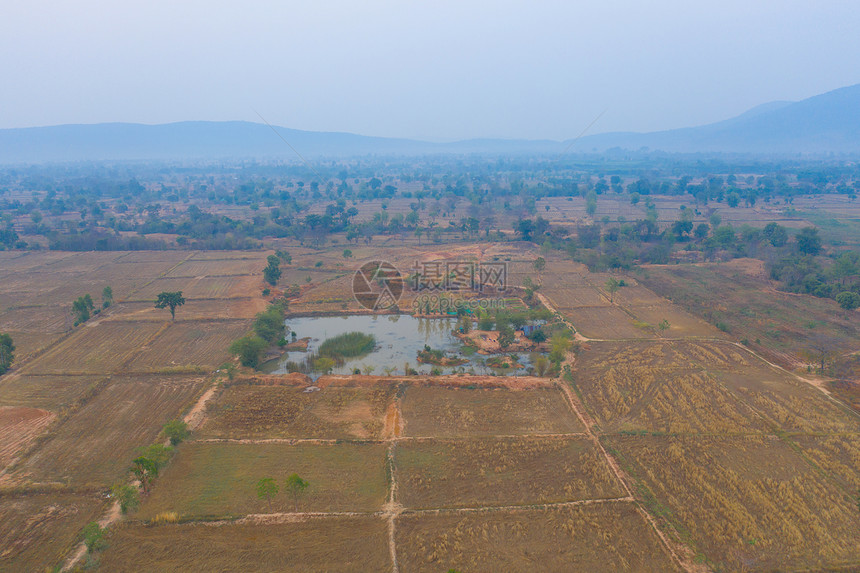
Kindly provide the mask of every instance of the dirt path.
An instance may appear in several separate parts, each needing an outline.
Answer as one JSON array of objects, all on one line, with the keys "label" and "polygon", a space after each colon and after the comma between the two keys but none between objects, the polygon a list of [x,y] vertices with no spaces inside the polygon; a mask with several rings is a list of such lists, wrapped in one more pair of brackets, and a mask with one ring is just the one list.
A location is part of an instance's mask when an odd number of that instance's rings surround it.
[{"label": "dirt path", "polygon": [[201,396],[198,401],[184,417],[183,419],[188,426],[189,431],[200,427],[205,420],[205,410],[207,402],[212,398],[217,390],[218,380],[216,379],[213,383]]},{"label": "dirt path", "polygon": [[588,342],[593,340],[582,335],[578,330],[557,308],[548,297],[539,292],[535,292],[535,294],[543,305],[551,312],[559,316],[561,321],[570,328],[574,335],[574,339],[581,342]]},{"label": "dirt path", "polygon": [[[114,502],[103,516],[97,521],[101,528],[106,528],[119,521],[122,517],[120,506],[118,502]],[[85,544],[81,542],[62,567],[61,571],[69,571],[81,560],[87,555],[87,549]]]},{"label": "dirt path", "polygon": [[[205,419],[205,407],[208,400],[215,394],[218,383],[218,378],[216,377],[209,389],[204,392],[189,412],[185,415],[183,419],[188,425],[189,429],[193,429],[199,427]],[[118,502],[114,502],[98,522],[102,528],[107,528],[122,519],[122,514]],[[79,561],[85,557],[87,552],[85,544],[82,541],[62,567],[61,571],[70,571]],[[136,481],[131,484],[140,487]]]},{"label": "dirt path", "polygon": [[396,544],[396,518],[403,512],[403,507],[397,500],[397,481],[395,459],[397,440],[401,435],[405,426],[400,410],[398,401],[394,400],[389,406],[386,414],[383,435],[389,442],[387,454],[387,460],[390,479],[390,483],[388,500],[383,507],[383,511],[388,517],[388,543],[393,573],[399,573]]}]

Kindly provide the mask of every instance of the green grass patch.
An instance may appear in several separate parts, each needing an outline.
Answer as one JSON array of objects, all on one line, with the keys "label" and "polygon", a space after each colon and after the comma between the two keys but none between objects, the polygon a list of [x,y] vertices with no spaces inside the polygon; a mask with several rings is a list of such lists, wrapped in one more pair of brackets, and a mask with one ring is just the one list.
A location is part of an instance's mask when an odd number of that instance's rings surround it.
[{"label": "green grass patch", "polygon": [[320,346],[318,350],[318,355],[333,358],[350,358],[360,356],[371,352],[375,346],[376,342],[374,336],[359,332],[349,332],[325,340]]},{"label": "green grass patch", "polygon": [[[305,444],[248,444],[189,442],[182,445],[172,462],[159,478],[136,517],[149,520],[161,512],[174,511],[184,518],[244,516],[251,513],[290,512],[295,510],[294,501],[284,490],[284,482],[290,474],[297,473],[310,484],[299,502],[298,511],[375,511],[380,509],[386,498],[388,485],[385,471],[386,459],[385,446],[381,444],[331,444],[327,445]],[[269,503],[257,496],[256,485],[259,479],[274,478],[282,490]]]}]

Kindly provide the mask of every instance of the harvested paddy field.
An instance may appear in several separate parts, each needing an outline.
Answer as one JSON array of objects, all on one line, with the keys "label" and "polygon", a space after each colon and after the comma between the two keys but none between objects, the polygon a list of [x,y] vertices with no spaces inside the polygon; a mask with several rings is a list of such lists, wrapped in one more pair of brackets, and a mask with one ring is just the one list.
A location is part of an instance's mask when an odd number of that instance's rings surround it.
[{"label": "harvested paddy field", "polygon": [[137,516],[142,519],[150,519],[165,511],[174,511],[184,518],[219,518],[260,513],[290,512],[296,509],[293,499],[286,493],[275,497],[270,504],[257,496],[256,482],[265,477],[275,478],[281,483],[290,474],[297,473],[311,484],[298,502],[298,512],[371,512],[380,511],[388,493],[388,481],[386,475],[386,447],[381,444],[315,444],[190,442],[182,446],[155,486]]},{"label": "harvested paddy field", "polygon": [[202,371],[211,371],[230,358],[229,347],[232,342],[251,330],[251,322],[244,320],[233,321],[219,320],[193,322],[189,321],[173,322],[153,340],[139,349],[139,354],[124,368],[128,372],[150,372],[157,371],[168,372],[172,369],[198,368]]},{"label": "harvested paddy field", "polygon": [[218,260],[211,260],[189,259],[179,264],[166,273],[165,277],[171,278],[176,277],[187,277],[192,278],[204,276],[228,276],[261,274],[262,268],[266,266],[266,253],[261,253],[258,258],[226,258]]},{"label": "harvested paddy field", "polygon": [[621,339],[654,338],[655,335],[650,325],[634,326],[634,318],[617,307],[606,306],[608,307],[578,307],[561,311],[571,322],[577,330],[586,337],[597,339]]},{"label": "harvested paddy field", "polygon": [[390,570],[391,566],[388,544],[387,523],[381,517],[358,516],[317,518],[262,523],[244,522],[217,525],[193,524],[151,526],[124,524],[112,531],[108,539],[109,547],[101,557],[101,570],[116,572],[139,571],[142,565],[150,572],[172,572],[182,570],[264,572],[342,571],[359,573]]},{"label": "harvested paddy field", "polygon": [[16,482],[47,483],[77,486],[108,486],[124,476],[136,449],[154,442],[165,423],[175,418],[188,406],[203,387],[204,381],[201,377],[176,376],[172,377],[157,376],[153,377],[118,377],[112,380],[89,401],[63,421],[36,450],[16,466],[14,475],[8,476]]},{"label": "harvested paddy field", "polygon": [[624,493],[608,466],[591,441],[581,439],[514,438],[484,438],[480,439],[443,441],[407,441],[399,443],[395,451],[395,465],[399,482],[398,499],[407,508],[413,509],[523,505],[554,503],[622,497]]},{"label": "harvested paddy field", "polygon": [[[265,310],[268,304],[266,300],[259,297],[249,297],[242,298],[216,299],[186,299],[186,303],[177,310],[176,322],[203,320],[244,319],[252,319],[256,314]],[[120,303],[110,317],[100,320],[141,321],[163,322],[170,319],[169,310],[154,308],[154,296],[152,300]]]},{"label": "harvested paddy field", "polygon": [[0,497],[0,571],[28,571],[36,572],[50,570],[70,551],[76,542],[80,531],[87,523],[97,518],[105,507],[105,502],[94,497],[60,493],[34,494],[8,494]]},{"label": "harvested paddy field", "polygon": [[238,383],[228,386],[208,407],[206,422],[199,432],[200,437],[227,438],[318,438],[332,439],[379,438],[382,431],[384,414],[394,397],[396,387],[392,384],[381,383],[366,387],[350,387],[328,386],[316,392],[306,392],[303,387]]},{"label": "harvested paddy field", "polygon": [[156,337],[168,325],[156,323],[109,321],[100,322],[93,320],[78,327],[73,334],[49,350],[24,371],[28,374],[96,374],[108,372],[121,372],[127,364],[140,349]]},{"label": "harvested paddy field", "polygon": [[48,375],[25,375],[13,374],[0,379],[0,406],[16,406],[38,408],[53,410],[60,410],[68,407],[106,378],[102,376]]},{"label": "harvested paddy field", "polygon": [[637,494],[643,498],[649,510],[671,523],[679,536],[703,561],[720,570],[824,569],[830,567],[857,567],[858,560],[857,548],[860,544],[860,518],[853,495],[856,491],[846,491],[811,466],[788,444],[771,435],[734,437],[688,436],[681,437],[619,436],[604,439],[636,482]]},{"label": "harvested paddy field", "polygon": [[53,412],[36,408],[0,406],[0,469],[4,469],[17,454],[28,446],[33,439],[45,431],[56,416]]},{"label": "harvested paddy field", "polygon": [[768,433],[776,429],[783,431],[857,431],[857,417],[810,385],[768,365],[747,351],[729,343],[700,343],[676,341],[635,343],[591,343],[573,368],[573,380],[586,406],[604,431],[642,431],[668,433],[716,433],[725,434]]},{"label": "harvested paddy field", "polygon": [[561,391],[554,387],[538,388],[520,391],[501,388],[495,389],[475,389],[414,384],[408,387],[400,401],[402,415],[406,422],[404,435],[409,436],[433,436],[441,438],[504,435],[562,434],[583,432],[584,428],[565,402]]},{"label": "harvested paddy field", "polygon": [[[755,261],[744,266],[742,259],[730,263],[695,265],[650,266],[640,275],[640,280],[687,311],[720,328],[735,340],[746,340],[752,348],[766,357],[790,369],[803,365],[810,360],[803,356],[818,339],[826,339],[834,350],[840,352],[860,349],[860,325],[842,310],[833,300],[776,291],[773,284],[765,278],[763,266]],[[721,293],[717,300],[712,294],[716,292]]]},{"label": "harvested paddy field", "polygon": [[418,514],[404,514],[398,518],[396,536],[398,561],[403,571],[436,572],[454,569],[461,571],[609,571],[666,572],[679,570],[652,530],[633,504],[610,502],[587,505],[501,512]]}]

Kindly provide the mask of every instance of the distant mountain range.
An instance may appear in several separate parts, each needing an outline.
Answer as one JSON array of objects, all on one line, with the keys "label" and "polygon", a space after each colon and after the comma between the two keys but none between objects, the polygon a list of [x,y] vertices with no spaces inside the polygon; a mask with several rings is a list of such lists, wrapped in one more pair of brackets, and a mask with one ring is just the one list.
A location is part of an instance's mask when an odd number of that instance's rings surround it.
[{"label": "distant mountain range", "polygon": [[415,140],[373,137],[334,132],[313,132],[277,127],[277,135],[268,125],[249,122],[184,122],[156,125],[117,123],[54,126],[0,130],[0,164],[103,160],[164,160],[246,158],[264,159],[295,158],[294,148],[305,157],[341,157],[345,156],[485,153],[490,154],[557,154],[569,148],[572,152],[602,152],[613,148],[688,153],[810,154],[839,153],[860,153],[860,88],[860,84],[832,91],[797,102],[772,102],[758,106],[734,118],[703,126],[647,133],[608,133],[588,136],[576,141],[476,139],[450,143],[434,143]]}]

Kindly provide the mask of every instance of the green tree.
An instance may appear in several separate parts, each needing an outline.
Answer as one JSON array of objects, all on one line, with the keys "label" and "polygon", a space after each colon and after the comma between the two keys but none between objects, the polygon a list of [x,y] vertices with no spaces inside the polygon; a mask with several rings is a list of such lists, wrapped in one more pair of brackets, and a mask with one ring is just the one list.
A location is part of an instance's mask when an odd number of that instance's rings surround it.
[{"label": "green tree", "polygon": [[142,456],[133,459],[131,471],[140,482],[144,493],[147,493],[151,484],[158,475],[159,469],[158,465],[154,460]]},{"label": "green tree", "polygon": [[736,192],[730,192],[726,198],[727,203],[729,207],[734,208],[738,206],[740,202],[740,195]]},{"label": "green tree", "polygon": [[279,306],[271,306],[265,311],[257,314],[253,326],[255,333],[261,338],[270,344],[274,343],[283,338],[285,333],[284,312]]},{"label": "green tree", "polygon": [[545,376],[549,368],[549,361],[547,357],[541,355],[535,358],[534,362],[535,370],[538,376],[542,377]]},{"label": "green tree", "polygon": [[830,272],[835,279],[839,280],[844,286],[846,279],[860,275],[860,252],[856,251],[846,251],[839,256],[834,262],[833,266],[831,267]]},{"label": "green tree", "polygon": [[658,327],[661,332],[662,333],[669,329],[670,327],[668,320],[664,319],[659,323]]},{"label": "green tree", "polygon": [[593,216],[597,209],[597,194],[593,191],[589,191],[586,197],[586,211],[589,216]]},{"label": "green tree", "polygon": [[271,499],[279,493],[279,487],[274,478],[261,478],[256,485],[257,494],[260,499],[266,499],[269,509],[271,509]]},{"label": "green tree", "polygon": [[814,227],[805,227],[797,234],[796,239],[798,250],[804,254],[815,255],[820,253],[822,245],[818,230]]},{"label": "green tree", "polygon": [[73,302],[72,307],[73,312],[77,317],[75,325],[85,322],[91,317],[91,314],[94,309],[94,304],[91,295],[87,294],[80,297]]},{"label": "green tree", "polygon": [[349,249],[344,249],[343,253],[343,257],[346,258],[351,258],[353,255],[352,251]]},{"label": "green tree", "polygon": [[275,287],[282,274],[279,266],[280,260],[276,255],[269,255],[267,258],[267,266],[263,269],[264,280]]},{"label": "green tree", "polygon": [[550,341],[550,346],[551,350],[549,356],[550,361],[556,364],[560,364],[564,360],[566,353],[571,347],[572,343],[569,338],[560,334],[555,334]]},{"label": "green tree", "polygon": [[102,308],[106,308],[110,307],[113,303],[113,296],[112,287],[106,285],[102,292]]},{"label": "green tree", "polygon": [[165,424],[162,430],[164,434],[170,441],[171,445],[176,446],[190,436],[190,431],[186,422],[176,419]]},{"label": "green tree", "polygon": [[613,303],[614,301],[614,293],[617,292],[620,287],[620,283],[615,277],[611,277],[606,281],[605,286],[607,290],[610,294],[610,302]]},{"label": "green tree", "polygon": [[171,458],[174,452],[174,448],[160,443],[150,444],[150,445],[141,447],[137,449],[138,455],[145,457],[153,461],[158,466],[159,470],[167,464]]},{"label": "green tree", "polygon": [[509,326],[504,326],[499,332],[498,340],[500,347],[504,349],[508,347],[515,342],[515,333],[513,329]]},{"label": "green tree", "polygon": [[764,227],[762,231],[763,236],[770,242],[772,246],[779,248],[785,246],[788,239],[788,235],[786,228],[774,222],[770,222]]},{"label": "green tree", "polygon": [[860,307],[860,294],[849,291],[839,293],[836,297],[836,301],[845,311],[852,311]]},{"label": "green tree", "polygon": [[176,308],[184,305],[186,301],[182,295],[182,291],[172,292],[165,291],[158,294],[157,299],[155,304],[155,308],[160,309],[167,308],[169,309],[173,320],[175,320],[175,312]]},{"label": "green tree", "polygon": [[100,526],[98,522],[94,521],[87,524],[82,531],[82,539],[87,549],[88,553],[92,553],[104,549],[107,545],[105,539],[104,539],[106,531]]},{"label": "green tree", "polygon": [[126,484],[115,484],[111,489],[111,496],[118,502],[122,514],[135,511],[140,506],[140,498],[138,489],[133,486]]},{"label": "green tree", "polygon": [[302,479],[297,473],[292,473],[286,480],[286,490],[293,498],[295,511],[298,512],[298,503],[299,499],[305,492],[310,483]]},{"label": "green tree", "polygon": [[8,334],[0,334],[0,376],[10,369],[14,360],[14,354],[15,348],[12,337]]},{"label": "green tree", "polygon": [[265,340],[254,334],[249,334],[233,342],[229,349],[231,353],[238,356],[240,361],[243,366],[254,368],[258,367],[262,353],[268,345]]},{"label": "green tree", "polygon": [[545,270],[546,266],[546,260],[542,257],[538,257],[533,264],[534,269],[538,272],[539,277],[539,281],[542,285],[542,278],[541,273]]}]

